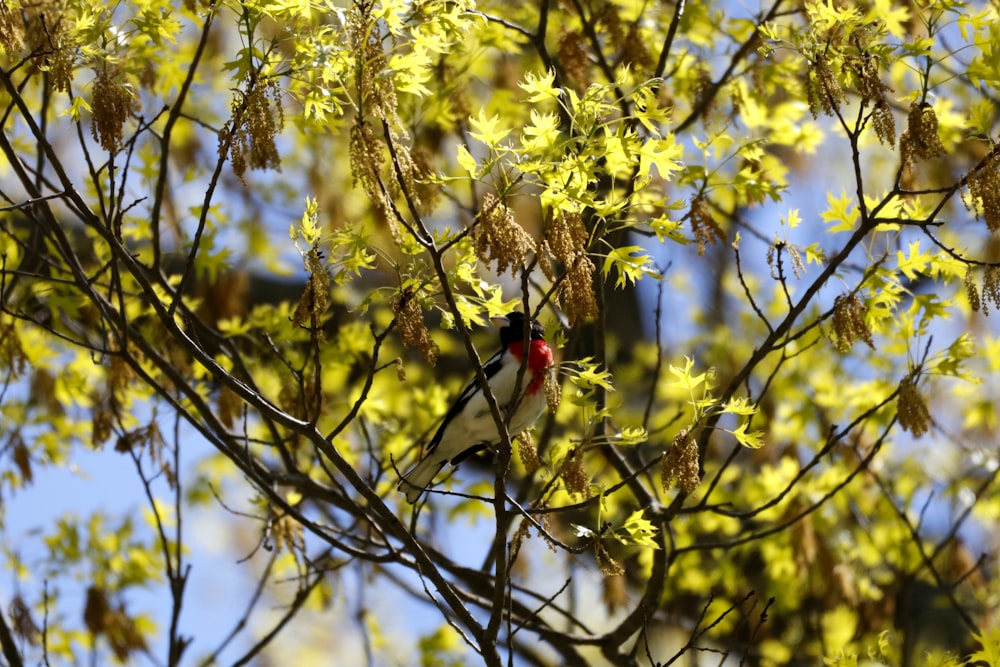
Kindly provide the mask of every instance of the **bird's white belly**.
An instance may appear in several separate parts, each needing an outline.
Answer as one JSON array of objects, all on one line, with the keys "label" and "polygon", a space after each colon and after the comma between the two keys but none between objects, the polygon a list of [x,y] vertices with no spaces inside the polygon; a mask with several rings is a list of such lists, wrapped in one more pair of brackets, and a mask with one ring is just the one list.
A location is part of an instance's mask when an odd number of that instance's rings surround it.
[{"label": "bird's white belly", "polygon": [[[463,448],[477,444],[497,444],[501,439],[484,394],[477,391],[459,415],[448,428],[444,439],[440,445],[442,452],[452,453],[458,448]],[[508,432],[512,438],[527,428],[539,418],[546,406],[545,392],[538,391],[534,394],[526,394],[521,397],[516,409],[509,422]],[[501,369],[493,379],[494,391],[503,416],[511,399],[513,385],[516,380],[517,368],[512,365]],[[529,376],[524,378],[523,384],[526,389],[534,379]]]}]

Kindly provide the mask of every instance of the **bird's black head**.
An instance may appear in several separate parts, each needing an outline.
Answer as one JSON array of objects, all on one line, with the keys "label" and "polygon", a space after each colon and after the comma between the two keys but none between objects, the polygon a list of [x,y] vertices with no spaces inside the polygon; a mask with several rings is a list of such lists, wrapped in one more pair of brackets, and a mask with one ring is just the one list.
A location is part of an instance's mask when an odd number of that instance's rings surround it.
[{"label": "bird's black head", "polygon": [[[504,348],[515,342],[523,340],[524,336],[524,327],[525,317],[523,313],[518,311],[513,311],[505,316],[492,318],[494,322],[500,325],[500,339]],[[532,319],[530,327],[530,334],[531,340],[543,340],[544,336],[544,327],[538,322]]]}]

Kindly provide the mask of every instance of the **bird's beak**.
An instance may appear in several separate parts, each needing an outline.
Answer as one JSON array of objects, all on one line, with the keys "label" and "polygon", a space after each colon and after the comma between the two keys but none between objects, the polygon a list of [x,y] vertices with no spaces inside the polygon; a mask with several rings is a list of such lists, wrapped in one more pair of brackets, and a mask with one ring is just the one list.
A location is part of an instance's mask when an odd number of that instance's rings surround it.
[{"label": "bird's beak", "polygon": [[504,316],[496,316],[491,318],[492,323],[497,327],[501,328],[510,324],[508,317]]}]

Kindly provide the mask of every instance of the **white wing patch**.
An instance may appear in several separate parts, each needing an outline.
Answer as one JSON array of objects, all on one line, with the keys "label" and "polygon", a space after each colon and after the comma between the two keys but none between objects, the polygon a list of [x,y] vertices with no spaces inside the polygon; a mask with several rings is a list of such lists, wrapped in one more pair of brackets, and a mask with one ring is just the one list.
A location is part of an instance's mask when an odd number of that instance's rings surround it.
[{"label": "white wing patch", "polygon": [[[442,431],[437,434],[428,455],[435,461],[441,463],[453,461],[468,449],[477,445],[496,444],[500,438],[486,399],[475,378],[462,393],[445,420]],[[499,353],[489,360],[484,367],[494,394],[502,411],[516,394],[514,388],[520,364],[512,354],[504,355],[501,360]],[[523,430],[540,416],[545,407],[545,395],[538,392],[534,395],[524,396],[510,422],[509,432],[513,436]],[[534,379],[527,371],[522,383],[522,389],[527,388]],[[484,433],[492,434],[487,440],[482,437]]]}]

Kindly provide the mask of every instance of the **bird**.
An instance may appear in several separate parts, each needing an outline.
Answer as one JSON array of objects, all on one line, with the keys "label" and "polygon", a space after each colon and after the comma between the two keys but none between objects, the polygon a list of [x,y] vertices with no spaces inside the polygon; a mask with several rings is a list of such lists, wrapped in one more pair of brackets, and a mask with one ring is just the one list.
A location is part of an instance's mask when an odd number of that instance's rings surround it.
[{"label": "bird", "polygon": [[[491,319],[499,328],[501,349],[483,364],[484,374],[504,416],[513,400],[516,406],[508,422],[508,434],[515,435],[530,427],[546,409],[544,376],[553,363],[552,351],[544,338],[544,327],[538,322],[531,319],[528,329],[530,338],[528,346],[524,344],[525,314],[516,311]],[[407,501],[413,505],[447,462],[456,465],[469,456],[491,445],[499,444],[501,438],[478,379],[474,377],[451,406],[430,442],[422,459],[403,476],[397,488],[405,492]],[[528,359],[521,383],[521,391],[515,391],[515,385],[527,346]]]}]

